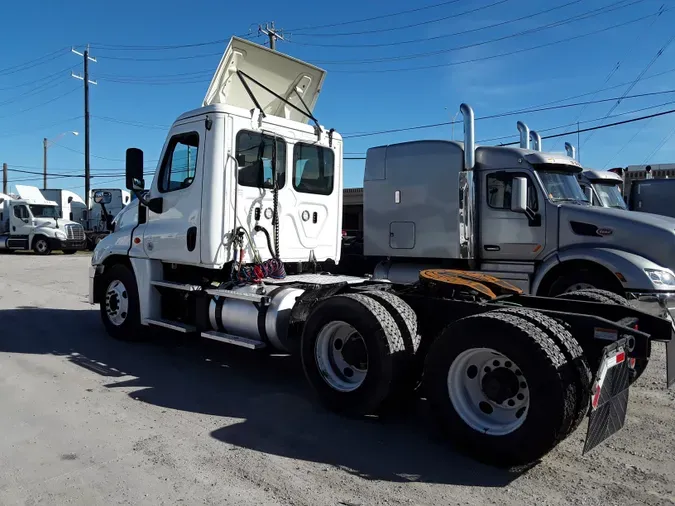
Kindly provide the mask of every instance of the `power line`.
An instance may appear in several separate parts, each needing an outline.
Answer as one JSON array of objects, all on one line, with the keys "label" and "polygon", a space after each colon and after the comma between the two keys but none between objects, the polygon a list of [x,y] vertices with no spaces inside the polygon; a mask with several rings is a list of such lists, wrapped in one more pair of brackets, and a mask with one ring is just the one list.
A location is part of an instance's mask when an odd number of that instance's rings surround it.
[{"label": "power line", "polygon": [[[99,43],[91,43],[90,48],[101,50],[128,51],[149,51],[170,50],[192,48],[227,43],[231,39],[217,39],[215,40],[193,43],[173,45],[122,45]],[[249,38],[258,37],[260,34],[248,33],[244,34],[236,35],[236,37],[243,38]]]},{"label": "power line", "polygon": [[[608,128],[653,118],[675,113],[675,109],[670,109],[670,110],[630,119],[598,126],[577,130],[568,131],[563,133],[549,135],[547,136],[543,136],[542,139],[547,139],[563,137],[569,135]],[[518,141],[500,145],[503,146],[517,145]]]},{"label": "power line", "polygon": [[[552,106],[536,107],[511,111],[484,116],[476,117],[475,121],[490,119],[497,119],[522,114],[538,112],[542,112],[577,107],[590,104],[594,104],[613,101],[617,99],[615,96],[610,98]],[[407,131],[424,129],[463,123],[461,121],[456,120],[445,122],[394,129],[348,135],[348,134],[343,135],[343,139],[362,137]],[[665,91],[643,93],[624,97],[624,99],[644,98],[651,96],[656,96],[675,93],[675,89],[663,90]]]},{"label": "power line", "polygon": [[71,66],[58,71],[54,73],[49,75],[32,81],[14,85],[2,88],[0,88],[0,91],[6,91],[14,89],[32,85],[62,74],[66,72],[70,71],[75,68],[75,66]]},{"label": "power line", "polygon": [[11,75],[22,71],[27,70],[54,60],[66,54],[67,48],[62,48],[30,61],[2,69],[0,69],[0,76]]},{"label": "power line", "polygon": [[[452,4],[459,2],[461,0],[450,0],[444,2],[396,12],[387,14],[384,14],[372,17],[346,21],[322,25],[315,25],[289,29],[288,32],[295,32],[342,26],[383,19],[421,11]],[[306,36],[322,36],[319,34],[313,34],[300,34]]]},{"label": "power line", "polygon": [[0,119],[2,119],[15,116],[23,113],[46,105],[62,98],[73,93],[78,90],[78,88],[74,88],[70,90],[49,100],[35,105],[16,112],[8,115],[0,116]]},{"label": "power line", "polygon": [[59,121],[48,125],[34,127],[29,130],[21,131],[12,130],[11,132],[5,133],[0,134],[0,138],[5,138],[24,135],[33,134],[37,131],[48,129],[65,123],[77,120],[83,118],[83,116],[76,116],[68,119]]},{"label": "power line", "polygon": [[430,37],[413,39],[391,42],[359,44],[329,44],[301,42],[290,40],[288,41],[296,45],[318,47],[355,48],[385,47],[425,42],[473,33],[488,29],[492,29],[535,17],[540,15],[549,13],[562,8],[581,2],[583,0],[573,0],[564,4],[521,17],[477,28],[446,34],[439,35]]},{"label": "power line", "polygon": [[561,20],[555,21],[544,25],[484,41],[435,51],[389,57],[355,60],[324,60],[316,61],[317,64],[348,64],[353,65],[377,63],[392,61],[397,61],[421,58],[443,54],[478,47],[485,45],[539,32],[552,28],[556,28],[574,22],[585,19],[589,19],[610,12],[644,2],[645,0],[633,0],[629,3],[624,5],[614,6],[606,6],[599,8]]},{"label": "power line", "polygon": [[99,119],[104,121],[143,128],[158,129],[165,130],[171,127],[168,125],[162,125],[148,124],[134,121],[122,120],[115,118],[103,116],[91,115],[91,117]]},{"label": "power line", "polygon": [[675,129],[674,127],[654,149],[644,160],[645,164],[651,160],[653,156],[655,156],[666,144],[675,134]]},{"label": "power line", "polygon": [[208,53],[195,55],[181,56],[175,56],[160,58],[149,58],[129,57],[125,57],[100,55],[101,58],[112,60],[131,61],[143,62],[154,61],[166,61],[187,60],[207,57],[218,56],[222,56],[223,52],[216,52],[214,53]]},{"label": "power line", "polygon": [[[444,21],[462,16],[479,12],[510,1],[512,0],[498,0],[493,3],[461,12],[429,20],[395,27],[376,29],[371,29],[362,31],[335,33],[328,33],[316,34],[313,36],[327,37],[350,36],[359,35],[380,33],[392,31],[396,31],[423,26]],[[304,34],[308,36],[310,34]]]},{"label": "power line", "polygon": [[50,80],[34,88],[2,102],[0,102],[0,106],[9,105],[31,96],[38,94],[50,89],[54,88],[67,79],[67,76],[61,75]]},{"label": "power line", "polygon": [[404,68],[383,69],[361,70],[330,70],[334,73],[349,73],[354,74],[377,73],[402,72],[425,70],[448,67],[490,60],[523,53],[572,41],[587,37],[639,22],[656,14],[651,14],[645,16],[582,34],[555,41],[513,51],[492,55],[448,63]]}]

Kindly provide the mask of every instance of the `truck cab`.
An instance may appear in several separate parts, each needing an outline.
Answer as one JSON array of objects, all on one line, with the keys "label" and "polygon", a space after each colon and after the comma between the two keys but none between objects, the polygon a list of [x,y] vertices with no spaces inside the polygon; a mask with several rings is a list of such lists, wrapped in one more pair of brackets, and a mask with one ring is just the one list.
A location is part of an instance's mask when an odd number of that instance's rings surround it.
[{"label": "truck cab", "polygon": [[578,176],[579,184],[592,205],[597,206],[627,210],[628,208],[622,193],[623,180],[621,176],[611,171],[603,171],[588,169],[584,169]]},{"label": "truck cab", "polygon": [[86,242],[82,226],[70,220],[61,218],[60,209],[57,202],[46,200],[37,188],[17,185],[17,190],[21,196],[31,198],[11,199],[0,197],[0,250],[32,250],[39,255],[47,255],[57,249],[68,255],[85,248]]}]

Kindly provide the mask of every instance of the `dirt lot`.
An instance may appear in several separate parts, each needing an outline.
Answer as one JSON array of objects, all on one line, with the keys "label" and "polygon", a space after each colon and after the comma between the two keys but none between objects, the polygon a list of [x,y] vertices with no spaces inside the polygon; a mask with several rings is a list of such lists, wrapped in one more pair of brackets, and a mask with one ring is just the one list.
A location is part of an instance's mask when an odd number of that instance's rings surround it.
[{"label": "dirt lot", "polygon": [[675,390],[665,391],[664,348],[659,345],[645,375],[632,390],[626,429],[585,457],[580,456],[585,425],[540,464],[520,475],[496,471],[458,455],[438,438],[422,401],[408,417],[385,421],[349,421],[325,412],[315,403],[294,358],[257,355],[249,351],[209,342],[187,341],[166,333],[150,344],[132,345],[113,341],[103,333],[97,309],[86,304],[88,257],[1,255],[0,268],[0,505],[102,504],[356,505],[537,504],[675,504]]}]

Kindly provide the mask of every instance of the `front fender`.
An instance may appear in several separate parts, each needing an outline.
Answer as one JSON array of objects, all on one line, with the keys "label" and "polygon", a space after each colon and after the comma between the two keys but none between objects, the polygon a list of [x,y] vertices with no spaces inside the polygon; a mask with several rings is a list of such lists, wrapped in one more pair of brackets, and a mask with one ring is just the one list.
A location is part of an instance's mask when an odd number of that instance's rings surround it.
[{"label": "front fender", "polygon": [[[66,237],[65,232],[61,229],[57,229],[50,227],[38,227],[33,230],[33,236],[37,236],[40,235],[45,237],[49,239],[65,239]],[[64,234],[57,235],[57,230],[58,230]]]},{"label": "front fender", "polygon": [[650,269],[670,271],[670,269],[659,265],[639,255],[611,248],[583,247],[577,247],[560,251],[543,262],[537,272],[532,284],[531,293],[536,294],[547,275],[558,265],[571,261],[584,261],[598,264],[613,273],[620,273],[624,281],[617,277],[626,291],[652,291],[659,290],[652,282],[644,269]]},{"label": "front fender", "polygon": [[142,248],[142,243],[136,244],[130,250],[132,233],[133,231],[133,236],[142,239],[142,230],[136,230],[126,227],[125,229],[106,235],[96,246],[92,255],[92,265],[99,265],[104,263],[107,258],[114,255],[118,255],[128,257],[147,257]]}]

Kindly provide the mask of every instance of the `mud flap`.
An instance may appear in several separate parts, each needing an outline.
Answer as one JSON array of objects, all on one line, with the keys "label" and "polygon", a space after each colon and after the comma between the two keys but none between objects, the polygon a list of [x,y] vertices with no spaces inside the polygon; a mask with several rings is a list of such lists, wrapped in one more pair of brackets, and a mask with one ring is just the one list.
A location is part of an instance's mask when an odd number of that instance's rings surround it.
[{"label": "mud flap", "polygon": [[624,426],[627,410],[629,391],[630,368],[626,353],[627,339],[621,339],[604,348],[601,363],[595,378],[592,389],[591,408],[583,454],[588,452],[617,432]]}]

